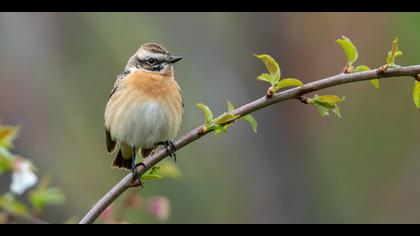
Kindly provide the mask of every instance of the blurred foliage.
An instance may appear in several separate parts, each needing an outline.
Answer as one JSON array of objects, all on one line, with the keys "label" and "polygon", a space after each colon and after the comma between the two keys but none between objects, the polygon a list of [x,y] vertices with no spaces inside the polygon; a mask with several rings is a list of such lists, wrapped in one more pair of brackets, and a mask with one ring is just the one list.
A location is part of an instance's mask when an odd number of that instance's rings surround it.
[{"label": "blurred foliage", "polygon": [[135,222],[130,222],[126,220],[126,216],[129,211],[135,211],[138,213],[145,213],[153,217],[159,222],[163,222],[167,221],[170,215],[171,211],[171,205],[169,200],[167,197],[161,196],[142,197],[136,190],[132,190],[126,195],[121,203],[113,203],[109,206],[104,211],[99,218],[100,223],[113,224],[118,224],[137,223]]},{"label": "blurred foliage", "polygon": [[413,91],[413,100],[417,108],[420,108],[420,81],[415,81],[414,84],[415,82],[414,86]]},{"label": "blurred foliage", "polygon": [[165,160],[162,164],[158,164],[154,166],[144,173],[141,177],[142,180],[161,179],[159,178],[167,177],[175,179],[179,178],[182,174],[179,168],[173,163],[166,161]]},{"label": "blurred foliage", "polygon": [[[17,199],[16,195],[20,195],[29,188],[30,188],[37,182],[37,178],[33,172],[34,167],[25,158],[16,156],[10,152],[10,149],[14,147],[13,142],[18,135],[19,128],[17,127],[2,125],[0,123],[0,149],[2,150],[0,154],[0,174],[4,174],[4,172],[12,172],[12,182],[10,186],[10,191],[0,196],[0,213],[7,216],[7,213],[11,213],[17,215],[28,216],[32,215],[32,217],[41,218],[43,209],[47,206],[52,205],[59,205],[65,202],[64,195],[60,189],[48,187],[48,180],[41,181],[37,188],[29,193],[29,201],[32,206],[32,213],[30,215],[29,206]],[[3,220],[2,223],[8,223],[8,220]]]}]

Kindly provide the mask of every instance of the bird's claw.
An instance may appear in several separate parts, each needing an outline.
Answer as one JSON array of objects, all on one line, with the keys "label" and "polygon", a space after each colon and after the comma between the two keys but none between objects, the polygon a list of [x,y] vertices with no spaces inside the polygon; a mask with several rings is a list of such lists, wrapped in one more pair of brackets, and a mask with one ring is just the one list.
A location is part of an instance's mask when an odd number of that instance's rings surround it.
[{"label": "bird's claw", "polygon": [[167,155],[171,157],[176,163],[176,147],[172,141],[169,140],[165,141],[156,143],[156,145],[163,145],[166,151]]},{"label": "bird's claw", "polygon": [[[139,186],[143,188],[144,187],[140,177],[138,173],[137,172],[136,166],[137,168],[137,166],[133,160],[131,171],[132,169],[132,173],[134,180],[134,184],[135,186]],[[144,163],[140,163],[139,165],[143,165],[145,167]]]}]

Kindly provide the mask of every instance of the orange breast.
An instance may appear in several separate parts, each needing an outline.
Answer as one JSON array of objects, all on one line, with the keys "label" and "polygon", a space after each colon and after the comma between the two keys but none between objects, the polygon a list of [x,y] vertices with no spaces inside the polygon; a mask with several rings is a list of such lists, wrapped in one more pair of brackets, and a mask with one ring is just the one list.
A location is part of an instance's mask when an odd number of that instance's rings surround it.
[{"label": "orange breast", "polygon": [[135,94],[145,99],[150,99],[158,102],[162,104],[162,106],[167,106],[174,112],[179,114],[182,113],[182,103],[181,90],[178,84],[171,75],[162,75],[158,73],[147,72],[140,70],[138,70],[133,72],[121,81],[121,85],[130,90]]},{"label": "orange breast", "polygon": [[142,95],[150,97],[150,98],[159,99],[166,97],[177,96],[180,91],[179,87],[175,80],[170,76],[163,75],[156,73],[149,72],[138,70],[133,72],[123,79],[122,83],[123,87],[124,85],[132,88],[138,90]]}]

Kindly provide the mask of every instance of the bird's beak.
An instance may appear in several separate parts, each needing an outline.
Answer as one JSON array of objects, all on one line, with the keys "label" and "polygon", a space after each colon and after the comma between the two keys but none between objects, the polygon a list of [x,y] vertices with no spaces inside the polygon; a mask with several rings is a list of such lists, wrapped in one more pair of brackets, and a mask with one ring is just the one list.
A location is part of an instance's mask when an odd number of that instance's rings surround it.
[{"label": "bird's beak", "polygon": [[177,56],[171,56],[169,60],[170,63],[173,64],[181,60],[182,59],[184,58]]}]

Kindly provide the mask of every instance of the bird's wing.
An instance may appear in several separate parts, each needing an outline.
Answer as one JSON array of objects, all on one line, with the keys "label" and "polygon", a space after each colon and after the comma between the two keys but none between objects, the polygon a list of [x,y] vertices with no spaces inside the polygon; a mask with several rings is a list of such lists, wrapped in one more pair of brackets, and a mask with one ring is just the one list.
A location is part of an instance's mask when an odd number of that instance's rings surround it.
[{"label": "bird's wing", "polygon": [[112,139],[109,131],[106,127],[105,129],[106,137],[106,144],[108,153],[112,153],[115,149],[116,145],[116,142],[113,140]]},{"label": "bird's wing", "polygon": [[[107,128],[106,126],[105,128],[106,140],[106,144],[108,153],[112,153],[115,149],[116,145],[116,141],[112,139],[110,132]],[[125,72],[119,75],[118,75],[113,87],[109,96],[109,98],[111,98],[119,88],[119,82],[127,76],[130,72],[131,71],[123,71]]]},{"label": "bird's wing", "polygon": [[113,94],[117,91],[119,86],[119,82],[124,78],[125,78],[125,76],[129,73],[124,72],[123,74],[118,75],[113,87],[109,96],[109,98],[111,98]]}]

